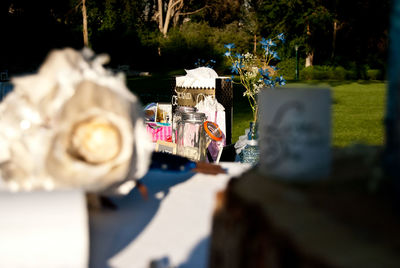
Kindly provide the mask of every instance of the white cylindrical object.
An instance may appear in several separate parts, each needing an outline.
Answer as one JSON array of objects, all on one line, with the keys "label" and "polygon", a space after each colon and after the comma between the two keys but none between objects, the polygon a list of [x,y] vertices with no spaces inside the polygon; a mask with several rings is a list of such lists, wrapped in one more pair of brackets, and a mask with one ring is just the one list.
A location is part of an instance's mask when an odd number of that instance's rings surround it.
[{"label": "white cylindrical object", "polygon": [[43,191],[14,193],[0,192],[0,267],[33,267],[41,268],[74,267],[88,267],[89,244],[88,219],[86,201],[84,192],[76,190],[71,191],[64,191],[42,192]]}]

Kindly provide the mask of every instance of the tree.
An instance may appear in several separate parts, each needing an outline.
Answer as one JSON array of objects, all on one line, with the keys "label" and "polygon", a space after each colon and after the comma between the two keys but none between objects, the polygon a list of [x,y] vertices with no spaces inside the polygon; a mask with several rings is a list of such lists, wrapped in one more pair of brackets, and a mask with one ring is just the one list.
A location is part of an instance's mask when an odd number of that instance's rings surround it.
[{"label": "tree", "polygon": [[208,7],[206,5],[200,8],[193,11],[189,10],[190,5],[184,3],[184,0],[157,0],[156,5],[156,9],[154,13],[154,19],[158,24],[158,28],[164,37],[166,37],[171,21],[175,27],[178,23],[180,16],[186,16],[194,14],[199,12],[203,10]]},{"label": "tree", "polygon": [[[44,57],[51,49],[64,47],[66,46],[73,47],[77,47],[78,40],[69,26],[64,23],[64,14],[70,9],[69,0],[56,1],[46,0],[39,1],[17,0],[7,0],[1,1],[0,8],[0,21],[3,26],[2,33],[1,51],[6,52],[2,54],[1,64],[11,72],[23,72],[36,70],[38,64],[42,62]],[[81,45],[81,37],[79,41]]]},{"label": "tree", "polygon": [[[133,55],[126,56],[126,50],[134,50],[138,45],[138,32],[144,28],[144,12],[145,2],[130,0],[115,0],[93,1],[86,0],[84,6],[82,0],[70,0],[69,11],[65,13],[64,18],[65,23],[74,30],[80,38],[84,32],[84,46],[90,45],[95,52],[104,52],[110,54],[111,59],[127,61],[133,57]],[[85,7],[86,5],[86,17],[85,14]]]},{"label": "tree", "polygon": [[352,1],[336,0],[331,3],[330,8],[335,11],[330,12],[334,15],[334,20],[338,22],[337,36],[336,36],[334,60],[339,62],[354,61],[361,65],[367,64],[374,68],[382,68],[386,61],[387,56],[386,54],[388,42],[388,37],[390,0],[356,0]]},{"label": "tree", "polygon": [[261,34],[266,36],[271,35],[275,35],[282,32],[286,34],[288,43],[293,49],[296,44],[300,46],[306,55],[308,65],[312,65],[316,55],[325,51],[317,51],[318,46],[326,48],[326,36],[329,32],[330,18],[330,14],[325,5],[325,1],[319,0],[281,0],[277,1],[267,0],[254,0],[250,2],[256,12]]},{"label": "tree", "polygon": [[253,53],[256,54],[257,46],[258,42],[260,41],[258,37],[260,34],[260,24],[257,15],[256,9],[258,5],[259,1],[260,0],[246,0],[244,3],[244,8],[242,14],[242,18],[243,24],[244,26],[247,30],[253,37]]},{"label": "tree", "polygon": [[[84,45],[90,45],[97,52],[105,52],[110,54],[112,59],[125,62],[137,60],[138,55],[141,59],[148,59],[149,54],[156,59],[157,47],[182,48],[177,32],[190,30],[188,21],[212,27],[211,33],[220,33],[219,38],[211,38],[209,45],[218,49],[226,42],[235,42],[241,48],[249,50],[251,45],[255,50],[261,36],[267,38],[282,32],[286,35],[286,46],[280,49],[279,54],[284,57],[293,57],[295,44],[299,46],[299,53],[308,59],[308,64],[337,64],[345,66],[367,65],[371,68],[380,68],[385,65],[388,42],[389,14],[390,0],[205,0],[106,0],[100,1],[78,0],[44,0],[40,1],[22,0],[1,0],[0,5],[0,23],[6,26],[3,35],[7,37],[7,42],[1,42],[2,50],[13,53],[4,53],[0,64],[7,67],[7,62],[17,63],[25,67],[25,63],[41,61],[46,53],[52,48],[69,46],[82,48],[82,33],[84,33]],[[187,46],[194,44],[190,40],[199,39],[187,37]],[[194,37],[199,29],[192,28]],[[164,39],[168,34],[171,40]],[[133,54],[140,49],[141,53]],[[86,17],[84,10],[86,5]],[[171,32],[173,26],[175,31]]]},{"label": "tree", "polygon": [[82,0],[82,8],[83,26],[83,34],[84,46],[89,47],[88,31],[87,26],[87,15],[86,4],[86,0]]},{"label": "tree", "polygon": [[203,13],[202,19],[208,22],[209,26],[221,28],[228,24],[241,20],[243,15],[242,11],[246,9],[245,2],[244,0],[208,0],[204,3],[206,3],[207,9]]},{"label": "tree", "polygon": [[304,2],[304,12],[302,18],[306,26],[306,32],[308,48],[306,52],[306,56],[305,67],[312,66],[313,64],[315,51],[320,43],[321,45],[321,39],[325,35],[329,35],[331,22],[331,15],[329,11],[325,5],[325,1],[317,1],[311,0]]}]

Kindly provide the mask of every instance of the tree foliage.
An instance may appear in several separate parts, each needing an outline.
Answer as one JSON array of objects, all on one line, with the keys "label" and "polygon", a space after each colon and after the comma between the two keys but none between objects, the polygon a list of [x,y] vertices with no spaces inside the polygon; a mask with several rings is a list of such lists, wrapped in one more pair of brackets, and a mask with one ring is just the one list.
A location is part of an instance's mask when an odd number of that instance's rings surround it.
[{"label": "tree foliage", "polygon": [[204,13],[203,20],[207,21],[210,26],[217,27],[222,27],[228,24],[230,24],[241,19],[242,12],[244,0],[206,0],[207,9]]},{"label": "tree foliage", "polygon": [[[315,59],[317,64],[322,64],[331,61],[342,64],[346,61],[353,60],[364,63],[373,55],[376,59],[385,58],[384,52],[387,46],[387,35],[389,11],[390,6],[388,0],[379,1],[375,0],[357,0],[353,1],[341,0],[280,0],[276,1],[266,0],[251,0],[250,4],[256,10],[257,18],[261,34],[285,32],[292,49],[295,44],[299,45],[304,54],[315,51]],[[334,25],[336,21],[336,36],[334,38]],[[335,54],[339,57],[332,58]]]},{"label": "tree foliage", "polygon": [[[275,35],[281,32],[285,33],[287,41],[279,53],[284,58],[294,57],[294,45],[300,45],[299,54],[303,59],[312,54],[315,64],[348,65],[367,65],[373,68],[385,68],[388,42],[390,0],[382,0],[245,0],[106,0],[100,1],[86,0],[89,38],[92,48],[97,52],[108,52],[115,63],[128,63],[139,67],[158,64],[162,68],[168,66],[172,61],[176,64],[187,65],[193,60],[199,57],[215,57],[221,52],[223,44],[234,42],[240,50],[252,50],[261,38]],[[42,61],[45,54],[52,48],[70,46],[80,49],[83,45],[82,34],[82,15],[80,7],[81,0],[44,0],[40,1],[22,0],[1,0],[0,5],[0,23],[7,26],[3,31],[3,35],[7,42],[1,42],[1,51],[8,51],[1,57],[0,68],[24,66],[28,68]],[[162,48],[164,53],[159,57],[157,48]]]}]

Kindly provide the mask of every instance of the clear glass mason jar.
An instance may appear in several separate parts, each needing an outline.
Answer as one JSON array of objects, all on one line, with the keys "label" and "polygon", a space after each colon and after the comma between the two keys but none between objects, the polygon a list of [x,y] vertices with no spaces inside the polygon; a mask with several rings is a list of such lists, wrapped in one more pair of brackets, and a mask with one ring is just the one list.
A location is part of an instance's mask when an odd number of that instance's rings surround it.
[{"label": "clear glass mason jar", "polygon": [[193,113],[197,111],[198,110],[194,107],[182,106],[178,106],[175,111],[172,117],[172,142],[176,143],[177,141],[177,122],[180,121],[182,113]]},{"label": "clear glass mason jar", "polygon": [[239,154],[240,162],[243,163],[249,163],[253,165],[255,165],[259,162],[260,152],[258,142],[258,126],[257,122],[250,122],[250,126],[247,139],[247,143],[245,147],[243,148]]},{"label": "clear glass mason jar", "polygon": [[206,153],[203,135],[204,135],[204,131],[203,124],[206,118],[205,113],[181,113],[181,117],[179,121],[177,121],[177,134],[176,138],[177,148],[177,154],[188,158],[194,161],[204,161],[206,158]]},{"label": "clear glass mason jar", "polygon": [[217,123],[212,122],[210,121],[205,121],[203,125],[204,130],[204,134],[202,136],[204,146],[206,154],[207,157],[209,162],[219,162],[219,159],[221,155],[223,146],[222,139],[223,141],[223,134]]}]

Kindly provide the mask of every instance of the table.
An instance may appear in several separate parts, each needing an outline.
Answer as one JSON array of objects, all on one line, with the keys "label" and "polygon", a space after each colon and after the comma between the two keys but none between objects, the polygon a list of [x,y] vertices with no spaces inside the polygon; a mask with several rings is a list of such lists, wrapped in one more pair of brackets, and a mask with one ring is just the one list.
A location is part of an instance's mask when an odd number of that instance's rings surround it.
[{"label": "table", "polygon": [[85,193],[79,189],[51,191],[39,191],[23,193],[0,192],[0,267],[34,267],[40,268],[69,267],[122,267],[148,268],[151,260],[167,258],[173,267],[207,267],[208,252],[213,211],[215,206],[215,196],[217,192],[224,189],[230,178],[238,176],[251,167],[249,165],[225,162],[220,164],[228,173],[214,176],[191,172],[171,172],[151,169],[141,180],[148,188],[149,198],[145,201],[135,188],[126,196],[109,198],[118,207],[114,209],[103,208],[95,210],[86,208]]},{"label": "table", "polygon": [[188,172],[169,172],[151,169],[141,181],[147,186],[149,193],[149,200],[144,200],[137,190],[133,190],[130,194],[121,198],[111,199],[118,209],[94,210],[89,211],[90,229],[90,256],[89,267],[133,267],[137,268],[148,267],[152,260],[160,260],[167,257],[170,265],[174,267],[207,267],[209,243],[213,212],[215,205],[215,197],[217,192],[224,189],[230,178],[239,176],[252,166],[245,164],[224,162],[220,165],[227,170],[227,174],[211,175]]}]

